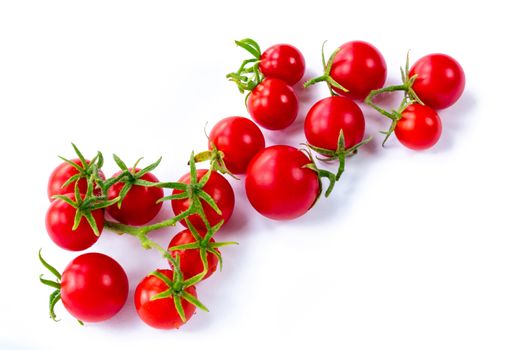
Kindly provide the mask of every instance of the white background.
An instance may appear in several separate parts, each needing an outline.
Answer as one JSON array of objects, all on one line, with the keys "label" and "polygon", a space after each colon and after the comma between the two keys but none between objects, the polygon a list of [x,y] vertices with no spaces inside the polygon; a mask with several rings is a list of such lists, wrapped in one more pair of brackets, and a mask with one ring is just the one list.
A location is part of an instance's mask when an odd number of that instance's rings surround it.
[{"label": "white background", "polygon": [[[452,1],[341,1],[303,2],[269,1],[210,2],[194,1],[1,1],[0,6],[0,122],[2,243],[0,247],[0,349],[69,349],[117,348],[227,349],[308,348],[361,349],[525,349],[525,258],[523,141],[525,130],[521,85],[524,81],[523,17],[510,1],[479,3]],[[66,252],[51,244],[44,227],[47,176],[59,161],[56,155],[74,156],[69,143],[74,141],[90,158],[99,149],[109,158],[104,172],[110,176],[117,168],[109,161],[113,152],[129,163],[144,155],[146,163],[164,157],[156,173],[163,181],[175,180],[187,171],[185,164],[191,150],[202,150],[206,145],[203,127],[229,115],[246,115],[241,94],[223,77],[247,55],[232,42],[245,36],[257,39],[263,48],[285,41],[301,48],[307,63],[307,78],[321,73],[320,46],[326,38],[328,51],[349,40],[368,40],[382,51],[389,67],[388,83],[400,82],[398,70],[410,48],[413,60],[434,51],[452,54],[464,67],[468,85],[458,104],[442,112],[443,137],[433,150],[418,153],[405,149],[393,138],[383,150],[378,133],[388,124],[366,107],[367,133],[377,138],[348,163],[348,169],[329,200],[322,199],[306,216],[291,222],[272,222],[257,215],[245,198],[242,182],[235,184],[237,203],[232,221],[218,235],[219,239],[239,241],[240,246],[224,248],[225,269],[200,285],[199,296],[212,312],[198,312],[183,329],[165,332],[150,329],[136,317],[131,296],[137,282],[150,271],[165,264],[154,251],[144,251],[132,237],[119,237],[108,231],[89,251],[105,252],[119,261],[128,272],[131,291],[126,307],[111,321],[79,327],[61,306],[56,309],[62,321],[54,323],[47,317],[48,288],[38,283],[38,275],[44,272],[37,259],[38,248],[60,270],[79,253]],[[302,121],[309,106],[328,93],[325,86],[318,85],[305,92],[296,86],[302,104],[298,122],[284,132],[266,133],[268,144],[303,142]],[[179,228],[156,232],[152,237],[165,245]],[[165,206],[159,219],[170,216],[169,206]]]}]

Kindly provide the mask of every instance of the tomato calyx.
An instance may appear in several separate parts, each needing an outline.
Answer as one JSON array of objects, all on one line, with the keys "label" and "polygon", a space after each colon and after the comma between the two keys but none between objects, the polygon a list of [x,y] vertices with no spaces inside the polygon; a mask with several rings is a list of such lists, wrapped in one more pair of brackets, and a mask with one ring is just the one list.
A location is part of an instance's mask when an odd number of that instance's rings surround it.
[{"label": "tomato calyx", "polygon": [[323,195],[327,198],[329,196],[333,189],[337,180],[335,174],[329,171],[324,169],[318,168],[315,162],[312,154],[309,149],[301,149],[308,157],[312,161],[309,163],[304,165],[303,168],[309,169],[313,171],[317,174],[319,185],[319,191],[316,199],[311,207],[313,207],[321,195],[323,191],[322,179],[324,178],[328,179],[329,183],[328,187]]},{"label": "tomato calyx", "polygon": [[102,167],[104,162],[103,156],[101,152],[97,152],[96,156],[89,161],[86,159],[78,148],[73,142],[71,144],[81,164],[80,165],[71,160],[61,156],[57,156],[78,171],[78,173],[72,176],[61,185],[61,188],[64,188],[73,183],[77,183],[79,180],[84,179],[94,181],[98,187],[103,188],[103,179],[99,175],[99,171]]},{"label": "tomato calyx", "polygon": [[316,77],[305,82],[302,86],[306,88],[317,83],[322,82],[326,82],[329,89],[331,95],[333,96],[337,95],[333,88],[337,88],[345,92],[349,92],[349,90],[344,87],[334,79],[330,75],[330,74],[335,57],[340,50],[340,48],[338,48],[332,53],[327,63],[325,57],[324,48],[327,41],[325,40],[322,45],[322,51],[321,49],[322,57],[322,63],[324,72],[323,75]]},{"label": "tomato calyx", "polygon": [[238,70],[230,73],[225,76],[236,84],[241,94],[244,94],[245,91],[251,91],[262,81],[264,77],[259,68],[260,58],[262,54],[260,47],[257,42],[250,38],[246,38],[241,40],[235,41],[235,44],[249,52],[254,57],[249,59],[244,60]]},{"label": "tomato calyx", "polygon": [[[390,128],[386,131],[381,131],[382,134],[386,134],[382,144],[383,147],[390,136],[394,131],[399,121],[402,117],[403,111],[410,105],[416,103],[423,105],[424,104],[419,98],[413,89],[413,85],[418,75],[416,74],[410,77],[408,73],[409,71],[409,52],[407,52],[405,67],[400,68],[402,80],[402,84],[388,86],[380,89],[372,90],[369,95],[365,99],[365,103],[373,108],[381,114],[391,120]],[[395,92],[396,91],[403,91],[404,93],[398,108],[389,112],[373,102],[375,96],[385,93]]]},{"label": "tomato calyx", "polygon": [[319,160],[325,162],[336,160],[339,160],[339,165],[338,170],[335,176],[335,180],[339,180],[345,169],[345,159],[351,157],[358,153],[358,149],[372,140],[371,136],[365,139],[357,144],[352,146],[348,148],[345,148],[345,139],[343,129],[341,129],[339,134],[337,146],[336,151],[332,150],[314,146],[310,144],[306,144],[307,147],[322,155],[324,157],[315,157]]},{"label": "tomato calyx", "polygon": [[208,265],[207,253],[210,253],[217,257],[219,263],[219,267],[222,272],[223,263],[222,258],[218,248],[229,245],[237,245],[237,242],[210,242],[213,236],[220,228],[223,224],[224,220],[223,220],[209,230],[203,238],[201,236],[192,224],[190,220],[186,218],[185,221],[195,241],[191,243],[173,246],[168,249],[170,251],[180,251],[194,249],[198,249],[202,263],[203,263],[205,275],[208,271]]},{"label": "tomato calyx", "polygon": [[[52,320],[56,322],[60,321],[57,316],[54,310],[55,306],[61,299],[61,283],[62,275],[58,271],[58,270],[51,265],[43,258],[41,253],[42,249],[39,249],[38,256],[39,259],[42,264],[51,274],[55,276],[55,280],[45,279],[42,273],[39,277],[41,283],[50,287],[54,289],[49,298],[49,315]],[[81,320],[77,319],[77,320],[80,325],[85,325]]]},{"label": "tomato calyx", "polygon": [[185,289],[200,282],[208,271],[204,271],[194,277],[184,280],[184,278],[180,268],[180,257],[177,255],[174,259],[170,254],[169,258],[173,265],[173,278],[171,279],[157,270],[149,274],[154,276],[164,282],[168,288],[164,291],[153,296],[150,300],[155,300],[172,297],[173,299],[174,305],[182,321],[186,322],[187,319],[182,304],[182,298],[200,309],[207,312],[209,311],[204,304],[203,304],[194,296],[186,291]]},{"label": "tomato calyx", "polygon": [[142,157],[137,160],[131,168],[127,167],[125,163],[115,154],[112,155],[115,162],[121,170],[119,176],[109,179],[103,183],[105,193],[113,185],[119,182],[124,184],[118,195],[120,199],[117,203],[118,208],[121,208],[122,203],[126,195],[134,185],[139,186],[145,186],[149,187],[156,184],[148,181],[141,180],[141,177],[157,168],[163,158],[161,157],[155,162],[139,170],[137,170],[138,163],[143,159]]},{"label": "tomato calyx", "polygon": [[[224,152],[220,151],[213,142],[211,142],[210,138],[205,129],[204,131],[205,135],[211,148],[211,150],[202,151],[193,156],[195,162],[197,163],[206,161],[210,161],[210,169],[214,170],[223,174],[227,174],[237,180],[241,180],[237,177],[229,170],[224,161]],[[188,161],[188,166],[190,163]]]},{"label": "tomato calyx", "polygon": [[87,182],[87,190],[85,194],[81,194],[77,182],[75,185],[73,200],[69,195],[56,195],[52,198],[62,200],[71,206],[76,210],[72,230],[75,231],[79,226],[82,218],[85,217],[91,228],[96,236],[101,236],[95,219],[92,213],[93,211],[105,208],[114,204],[120,200],[119,196],[109,201],[105,196],[95,196],[93,193],[93,185],[95,176],[93,173]]}]

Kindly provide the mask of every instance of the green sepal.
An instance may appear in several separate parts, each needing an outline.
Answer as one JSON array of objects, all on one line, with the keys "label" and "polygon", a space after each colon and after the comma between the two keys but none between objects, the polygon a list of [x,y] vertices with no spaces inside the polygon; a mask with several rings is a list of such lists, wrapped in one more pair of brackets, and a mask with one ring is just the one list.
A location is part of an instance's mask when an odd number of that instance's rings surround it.
[{"label": "green sepal", "polygon": [[60,289],[61,285],[57,282],[46,279],[43,278],[43,274],[42,273],[39,277],[41,283],[45,285],[49,286],[53,288]]},{"label": "green sepal", "polygon": [[55,311],[54,310],[55,305],[61,300],[61,292],[59,288],[51,293],[49,301],[49,313],[50,317],[53,321],[57,322],[60,320],[57,320]]},{"label": "green sepal", "polygon": [[157,294],[153,296],[152,296],[150,300],[152,301],[165,298],[168,298],[172,296],[172,291],[169,289],[165,291]]},{"label": "green sepal", "polygon": [[185,323],[187,321],[185,313],[182,305],[181,298],[180,296],[176,295],[173,296],[174,305],[182,321],[183,322]]},{"label": "green sepal", "polygon": [[39,249],[38,256],[40,261],[44,267],[54,275],[57,279],[59,282],[61,279],[61,274],[51,265],[43,258],[41,253],[42,249]]},{"label": "green sepal", "polygon": [[205,305],[203,304],[196,298],[191,294],[185,291],[182,292],[182,297],[190,303],[194,305],[200,309],[204,311],[209,312],[209,311]]}]

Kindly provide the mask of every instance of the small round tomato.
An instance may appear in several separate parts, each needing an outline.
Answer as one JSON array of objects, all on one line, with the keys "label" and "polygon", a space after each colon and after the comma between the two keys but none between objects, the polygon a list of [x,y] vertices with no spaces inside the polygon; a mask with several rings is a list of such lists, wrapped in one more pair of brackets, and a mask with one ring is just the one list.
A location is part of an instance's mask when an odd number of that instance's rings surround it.
[{"label": "small round tomato", "polygon": [[[47,191],[49,200],[53,202],[53,196],[58,195],[62,195],[70,193],[74,193],[75,181],[64,187],[61,186],[68,181],[71,177],[80,173],[77,169],[67,162],[63,162],[54,169],[49,178],[48,182]],[[87,190],[87,179],[82,178],[77,181],[80,193],[85,194]],[[72,162],[82,167],[82,162],[78,159],[71,159]],[[100,189],[95,188],[94,193],[99,196],[101,193]],[[104,179],[104,174],[99,170],[99,175]],[[89,164],[88,160],[85,161]]]},{"label": "small round tomato", "polygon": [[[202,204],[206,218],[211,226],[215,226],[223,219],[225,224],[230,218],[232,214],[235,202],[235,198],[233,190],[228,181],[221,175],[215,171],[212,171],[208,181],[204,186],[202,190],[212,197],[222,214],[220,215],[207,203],[201,199],[199,199]],[[191,204],[191,200],[189,198],[172,200],[171,203],[174,214],[177,215],[187,210]],[[206,231],[206,227],[201,217],[197,214],[191,214],[189,219],[193,226],[198,230]],[[188,172],[177,181],[181,183],[189,184],[191,179],[190,175]],[[200,169],[197,172],[197,179],[200,180],[206,174],[208,170]],[[173,190],[173,195],[180,193],[180,190]],[[181,224],[187,227],[186,221],[182,219]]]},{"label": "small round tomato", "polygon": [[[86,249],[93,245],[99,238],[92,229],[85,217],[81,218],[80,223],[76,230],[73,230],[76,209],[58,197],[50,205],[46,214],[46,228],[49,235],[53,242],[62,248],[73,251],[78,251]],[[104,209],[96,209],[91,212],[95,220],[99,233],[101,233],[104,226]],[[74,201],[74,194],[68,194],[67,196]]]},{"label": "small round tomato", "polygon": [[402,112],[402,116],[395,128],[395,134],[399,141],[406,147],[416,150],[422,150],[430,148],[437,143],[440,137],[442,128],[440,119],[437,113],[431,108],[425,105],[415,103],[410,105]]},{"label": "small round tomato", "polygon": [[330,76],[341,85],[349,91],[347,92],[334,87],[334,89],[338,94],[362,101],[372,90],[381,88],[384,84],[386,79],[387,71],[385,60],[379,50],[369,43],[362,41],[352,41],[346,43],[339,47],[339,51],[336,54],[330,72]]},{"label": "small round tomato", "polygon": [[[190,230],[186,229],[176,234],[169,243],[168,249],[174,258],[178,255],[180,259],[180,267],[185,279],[191,278],[203,272],[204,268],[200,255],[199,249],[173,250],[169,249],[179,245],[195,243],[195,239]],[[208,251],[207,255],[208,267],[208,271],[203,279],[207,278],[215,272],[218,264],[218,257]],[[205,232],[199,232],[201,236],[205,236]],[[215,242],[212,237],[210,240],[211,243]]]},{"label": "small round tomato", "polygon": [[[162,189],[157,187],[148,187],[136,185],[132,185],[122,201],[119,209],[118,204],[114,204],[107,208],[108,213],[115,219],[121,223],[129,225],[139,226],[147,223],[155,217],[161,209],[162,203],[156,202],[163,197],[164,193]],[[121,191],[124,186],[124,182],[117,182],[108,189],[108,198],[111,200],[119,196]],[[159,182],[158,178],[151,173],[145,173],[140,179],[151,182]],[[123,172],[121,171],[113,175],[113,179],[117,177]],[[136,168],[133,172],[137,173],[141,170]]]},{"label": "small round tomato", "polygon": [[305,70],[305,62],[302,53],[294,46],[287,44],[277,44],[265,50],[262,54],[260,60],[259,67],[261,71],[266,77],[277,78],[283,80],[289,85],[293,85],[299,81],[303,77]]},{"label": "small round tomato", "polygon": [[316,172],[304,166],[312,162],[303,152],[293,147],[282,145],[275,145],[267,148],[258,153],[252,160],[248,168],[245,185],[247,197],[254,208],[262,215],[275,220],[288,220],[296,218],[304,214],[312,207],[320,192],[320,185]]},{"label": "small round tomato", "polygon": [[419,59],[410,69],[409,76],[413,76],[417,74],[413,87],[416,94],[424,104],[434,109],[441,109],[446,108],[454,104],[460,97],[464,91],[465,83],[465,77],[464,72],[460,64],[453,58],[444,54],[430,54]]},{"label": "small round tomato", "polygon": [[[145,323],[154,328],[161,329],[177,329],[185,323],[181,318],[175,307],[173,298],[172,296],[160,299],[150,300],[155,296],[168,290],[168,286],[164,281],[153,275],[149,275],[142,280],[137,286],[135,291],[134,300],[136,310],[139,316]],[[181,302],[186,320],[187,321],[192,317],[195,312],[196,308],[193,304],[182,298]],[[173,279],[173,270],[162,269],[164,270],[156,270],[164,275],[171,280]],[[185,291],[195,297],[197,297],[196,288],[193,286],[188,286]]]},{"label": "small round tomato", "polygon": [[274,78],[266,78],[252,90],[248,97],[247,104],[248,112],[259,125],[267,129],[274,130],[284,129],[293,123],[297,116],[298,112],[298,100],[292,88],[282,80]]},{"label": "small round tomato", "polygon": [[123,307],[127,299],[129,286],[127,276],[124,270],[118,262],[108,256],[98,253],[88,253],[79,256],[72,261],[65,269],[62,275],[60,292],[62,302],[67,311],[79,320],[89,322],[97,322],[106,320],[117,314]]},{"label": "small round tomato", "polygon": [[305,119],[304,130],[308,143],[314,146],[334,151],[337,150],[340,131],[342,130],[345,138],[345,149],[352,147],[362,141],[364,135],[365,123],[364,117],[362,112],[358,105],[348,98],[339,96],[331,96],[323,99],[314,104],[307,114]]},{"label": "small round tomato", "polygon": [[261,131],[255,123],[248,119],[243,117],[229,117],[221,120],[212,128],[209,138],[209,149],[212,150],[214,145],[218,150],[223,152],[224,156],[223,160],[228,170],[235,174],[240,174],[245,173],[249,162],[255,154],[265,147],[265,140]]}]

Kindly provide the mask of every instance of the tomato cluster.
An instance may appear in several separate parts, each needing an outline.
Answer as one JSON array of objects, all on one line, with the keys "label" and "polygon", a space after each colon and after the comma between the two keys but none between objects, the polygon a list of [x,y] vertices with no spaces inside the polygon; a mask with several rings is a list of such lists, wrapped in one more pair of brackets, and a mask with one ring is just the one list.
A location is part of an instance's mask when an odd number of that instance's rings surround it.
[{"label": "tomato cluster", "polygon": [[[156,249],[166,260],[166,266],[157,268],[138,283],[134,292],[134,303],[138,315],[147,325],[162,329],[180,328],[198,309],[207,310],[197,297],[197,285],[222,267],[222,253],[218,249],[236,242],[216,242],[215,235],[234,213],[235,192],[224,174],[244,177],[246,195],[253,208],[262,215],[273,220],[291,220],[306,214],[323,193],[328,196],[344,171],[346,158],[354,155],[371,138],[365,138],[365,116],[359,104],[364,101],[393,121],[387,136],[394,132],[401,143],[412,149],[425,149],[435,144],[441,135],[441,122],[435,110],[448,107],[457,101],[463,92],[465,80],[461,66],[451,57],[440,54],[425,56],[409,69],[408,64],[403,72],[401,85],[383,87],[387,73],[385,60],[377,48],[363,41],[354,41],[343,44],[326,61],[323,54],[324,74],[305,83],[305,87],[323,81],[328,84],[330,95],[313,104],[304,118],[305,149],[284,145],[266,145],[264,134],[259,127],[269,130],[280,130],[289,126],[296,120],[299,104],[293,87],[304,76],[305,64],[302,53],[293,45],[277,44],[262,52],[255,40],[246,39],[235,42],[254,56],[243,61],[239,69],[227,75],[228,79],[236,83],[242,93],[247,91],[246,108],[253,120],[240,116],[227,117],[215,124],[208,135],[208,149],[197,154],[192,153],[189,160],[190,170],[175,182],[161,182],[153,173],[162,159],[142,168],[138,168],[138,161],[130,168],[116,154],[112,157],[120,170],[107,179],[103,173],[104,157],[99,151],[90,161],[73,145],[77,158],[63,160],[50,175],[48,186],[49,208],[46,215],[46,229],[53,242],[65,250],[79,251],[92,247],[104,232],[111,231],[136,237],[146,249]],[[55,319],[54,306],[60,299],[68,311],[80,321],[99,322],[114,316],[124,305],[128,295],[128,277],[119,263],[104,254],[88,253],[76,257],[61,274],[39,255],[41,263],[55,276],[55,280],[41,278],[42,283],[55,288],[50,298],[50,316]],[[399,90],[405,93],[398,110],[388,112],[371,101],[377,94]],[[162,247],[149,237],[149,232],[179,224],[185,227],[175,233],[167,247]],[[316,152],[322,162],[336,161],[340,164],[336,174],[318,166],[312,152]],[[165,200],[171,203],[173,216],[164,220],[155,220]],[[209,167],[197,170],[196,163],[209,160]],[[327,178],[330,185],[323,192],[323,180]]]}]

